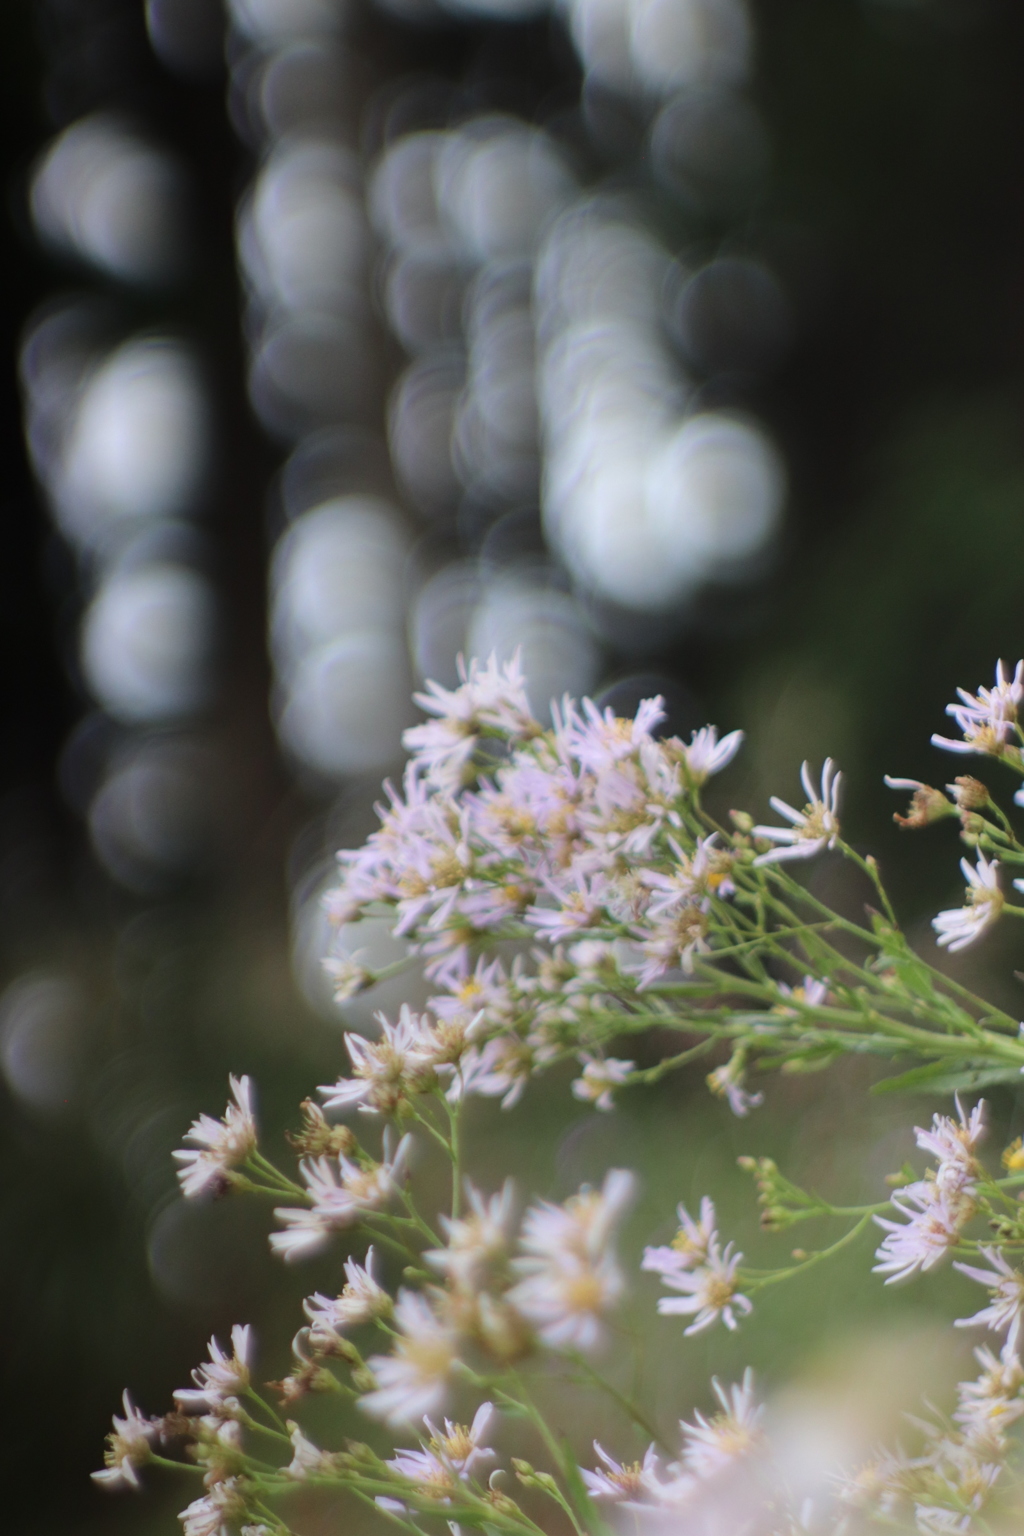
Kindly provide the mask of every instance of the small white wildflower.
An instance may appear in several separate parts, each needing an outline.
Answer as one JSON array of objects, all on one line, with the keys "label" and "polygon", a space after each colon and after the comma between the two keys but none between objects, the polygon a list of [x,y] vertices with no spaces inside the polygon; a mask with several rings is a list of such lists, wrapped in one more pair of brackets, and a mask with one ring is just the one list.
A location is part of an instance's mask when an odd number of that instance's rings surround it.
[{"label": "small white wildflower", "polygon": [[937,944],[956,953],[977,940],[1000,916],[1005,899],[998,883],[999,860],[987,860],[979,850],[977,868],[972,867],[966,858],[961,858],[961,868],[967,883],[966,899],[963,907],[941,911],[931,922],[938,935]]},{"label": "small white wildflower", "polygon": [[684,1331],[686,1337],[706,1330],[720,1320],[732,1332],[738,1327],[739,1317],[749,1315],[753,1309],[753,1303],[739,1291],[737,1273],[743,1254],[734,1251],[731,1242],[721,1251],[716,1234],[709,1243],[705,1262],[695,1269],[661,1269],[662,1283],[669,1288],[684,1293],[678,1297],[660,1297],[657,1307],[659,1314],[691,1316],[695,1319]]},{"label": "small white wildflower", "polygon": [[957,1320],[957,1327],[984,1326],[994,1332],[1007,1334],[1006,1346],[1009,1350],[1016,1351],[1024,1318],[1024,1274],[1011,1266],[1001,1251],[993,1247],[983,1245],[979,1251],[991,1268],[987,1270],[958,1261],[953,1265],[957,1270],[990,1289],[991,1303],[971,1317]]},{"label": "small white wildflower", "polygon": [[744,1118],[752,1108],[759,1107],[765,1100],[762,1092],[751,1093],[743,1087],[745,1073],[743,1057],[735,1054],[729,1061],[708,1074],[706,1081],[713,1094],[726,1099],[733,1114]]},{"label": "small white wildflower", "polygon": [[458,1359],[457,1336],[449,1325],[437,1316],[426,1297],[419,1293],[401,1290],[395,1308],[395,1319],[399,1332],[392,1355],[371,1357],[367,1363],[377,1382],[376,1388],[358,1400],[363,1411],[394,1426],[416,1422],[441,1405],[447,1392],[450,1377]]},{"label": "small white wildflower", "polygon": [[286,1231],[272,1233],[269,1240],[272,1251],[290,1262],[312,1255],[322,1248],[332,1233],[354,1223],[363,1212],[378,1209],[394,1196],[404,1175],[413,1139],[407,1134],[399,1143],[393,1157],[389,1156],[387,1137],[385,1141],[385,1159],[382,1163],[365,1166],[342,1155],[335,1159],[324,1157],[304,1160],[299,1167],[312,1200],[311,1208],[276,1208],[274,1215],[285,1224]]},{"label": "small white wildflower", "polygon": [[614,1460],[595,1439],[593,1448],[604,1465],[593,1470],[581,1468],[581,1474],[591,1498],[605,1502],[621,1504],[626,1508],[633,1508],[638,1504],[648,1502],[661,1486],[657,1477],[658,1459],[653,1444],[648,1447],[642,1463],[623,1464]]},{"label": "small white wildflower", "polygon": [[420,1450],[400,1451],[386,1463],[389,1468],[414,1484],[419,1494],[448,1503],[459,1482],[468,1480],[480,1462],[493,1459],[496,1453],[483,1443],[489,1431],[494,1415],[493,1403],[485,1402],[477,1411],[470,1427],[445,1419],[443,1432],[427,1416],[423,1419],[429,1435],[428,1443]]},{"label": "small white wildflower", "polygon": [[975,753],[999,756],[1003,754],[1014,733],[1020,705],[1024,698],[1024,661],[1019,661],[1011,679],[1004,662],[997,662],[995,684],[993,688],[980,687],[976,696],[957,688],[961,703],[948,705],[946,712],[953,718],[963,734],[962,741],[935,734],[930,738],[934,745],[958,753]]},{"label": "small white wildflower", "polygon": [[687,1441],[682,1458],[684,1467],[702,1480],[713,1477],[742,1457],[759,1448],[763,1442],[762,1421],[764,1409],[755,1402],[753,1373],[748,1367],[741,1383],[725,1390],[716,1378],[711,1384],[723,1410],[709,1419],[695,1410],[693,1426],[683,1421],[680,1426]]},{"label": "small white wildflower", "polygon": [[148,1461],[152,1453],[152,1443],[160,1431],[161,1419],[148,1419],[136,1409],[127,1390],[123,1394],[124,1419],[113,1415],[113,1431],[108,1435],[103,1468],[90,1474],[94,1481],[109,1489],[127,1486],[139,1491],[141,1484],[137,1469]]},{"label": "small white wildflower", "polygon": [[248,1076],[238,1078],[231,1076],[229,1080],[233,1103],[229,1102],[221,1121],[203,1113],[195,1120],[184,1138],[199,1150],[185,1148],[174,1151],[173,1157],[179,1163],[178,1176],[184,1195],[190,1198],[206,1193],[221,1193],[228,1187],[230,1171],[247,1159],[257,1145],[257,1131],[252,1101],[252,1083]]},{"label": "small white wildflower", "polygon": [[680,1226],[670,1245],[645,1247],[641,1268],[664,1275],[688,1271],[706,1263],[712,1245],[719,1245],[715,1208],[711,1199],[705,1195],[701,1201],[698,1221],[693,1220],[683,1203],[676,1208]]},{"label": "small white wildflower", "polygon": [[339,1004],[347,1002],[372,986],[376,978],[373,972],[360,963],[357,954],[341,957],[326,957],[321,962],[324,972],[331,978],[334,1001]]},{"label": "small white wildflower", "polygon": [[579,1059],[583,1065],[582,1075],[572,1082],[572,1092],[577,1099],[591,1103],[599,1110],[610,1111],[613,1107],[613,1090],[626,1082],[635,1068],[635,1061],[622,1059],[596,1057],[587,1052],[581,1052]]},{"label": "small white wildflower", "polygon": [[802,811],[798,811],[775,795],[770,798],[771,807],[792,825],[786,829],[760,825],[753,827],[753,835],[781,845],[771,851],[758,856],[754,862],[759,865],[809,858],[835,845],[839,837],[838,803],[842,777],[831,758],[826,758],[822,771],[819,794],[811,781],[809,764],[805,760],[801,769],[801,780],[809,801]]},{"label": "small white wildflower", "polygon": [[364,1266],[349,1258],[344,1264],[346,1283],[340,1295],[332,1298],[317,1293],[302,1302],[305,1314],[310,1323],[309,1338],[311,1346],[318,1352],[327,1353],[336,1347],[342,1334],[348,1329],[391,1314],[393,1304],[389,1293],[380,1286],[373,1274],[375,1255],[372,1245],[367,1252]]},{"label": "small white wildflower", "polygon": [[625,1289],[623,1276],[612,1255],[607,1254],[596,1260],[563,1256],[556,1264],[533,1259],[519,1261],[517,1267],[526,1275],[508,1294],[508,1301],[536,1330],[541,1341],[550,1348],[558,1350],[575,1349],[588,1354],[599,1348],[605,1339],[604,1317],[619,1303]]},{"label": "small white wildflower", "polygon": [[210,1360],[192,1371],[195,1388],[176,1390],[173,1395],[178,1408],[185,1414],[216,1413],[226,1399],[244,1394],[251,1382],[251,1359],[254,1343],[253,1331],[249,1325],[234,1325],[231,1335],[232,1352],[228,1354],[220,1345],[216,1337],[210,1339],[208,1347]]},{"label": "small white wildflower", "polygon": [[474,1290],[490,1267],[504,1258],[508,1249],[514,1202],[514,1188],[512,1180],[508,1178],[499,1193],[489,1198],[485,1197],[467,1181],[466,1186],[469,1214],[460,1218],[439,1217],[449,1241],[444,1249],[428,1250],[422,1255],[425,1261],[453,1281],[462,1290]]},{"label": "small white wildflower", "polygon": [[716,726],[707,726],[693,732],[689,745],[683,748],[682,757],[690,784],[699,787],[711,776],[719,772],[733,759],[743,742],[744,734],[741,730],[734,730],[718,741]]},{"label": "small white wildflower", "polygon": [[214,1483],[205,1495],[191,1503],[178,1517],[184,1527],[183,1536],[233,1536],[235,1521],[244,1511],[244,1501],[240,1493],[237,1478],[230,1478]]},{"label": "small white wildflower", "polygon": [[303,1481],[323,1475],[329,1475],[336,1469],[337,1463],[336,1458],[330,1453],[322,1451],[306,1437],[299,1426],[292,1421],[287,1421],[287,1427],[290,1435],[293,1453],[292,1460],[285,1470],[286,1475],[296,1480]]},{"label": "small white wildflower", "polygon": [[346,1109],[356,1104],[366,1113],[392,1114],[411,1092],[415,1092],[430,1074],[424,1057],[430,1034],[429,1023],[403,1003],[397,1022],[392,1026],[381,1011],[375,1016],[381,1026],[381,1037],[374,1042],[352,1031],[344,1036],[355,1076],[319,1088],[326,1109]]},{"label": "small white wildflower", "polygon": [[873,1221],[887,1233],[876,1252],[873,1272],[886,1275],[886,1284],[893,1284],[934,1268],[958,1242],[962,1229],[974,1214],[976,1206],[967,1191],[943,1191],[933,1177],[906,1186],[891,1198],[898,1213],[908,1218],[905,1223],[895,1222],[876,1214]]}]

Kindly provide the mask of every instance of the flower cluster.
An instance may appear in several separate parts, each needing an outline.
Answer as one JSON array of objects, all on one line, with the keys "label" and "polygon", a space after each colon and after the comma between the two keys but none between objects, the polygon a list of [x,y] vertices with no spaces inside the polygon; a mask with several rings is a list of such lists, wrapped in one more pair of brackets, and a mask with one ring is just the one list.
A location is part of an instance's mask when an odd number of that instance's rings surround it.
[{"label": "flower cluster", "polygon": [[[749,1085],[756,1071],[813,1072],[847,1051],[911,1063],[907,1081],[947,1091],[1021,1077],[1024,1025],[927,963],[902,934],[876,863],[845,843],[838,818],[841,775],[827,758],[818,781],[803,764],[804,809],[772,797],[782,827],[733,810],[725,825],[703,807],[705,785],[733,759],[742,737],[706,727],[684,741],[659,737],[661,700],[644,700],[631,720],[565,698],[547,730],[531,715],[519,665],[465,666],[456,690],[430,684],[418,700],[431,719],[406,734],[412,758],[365,847],[341,854],[342,880],[326,901],[344,942],[361,917],[385,913],[433,992],[425,1009],[376,1016],[376,1034],[345,1033],[345,1070],[303,1103],[291,1170],[270,1159],[260,1144],[249,1078],[232,1078],[224,1116],[196,1118],[175,1157],[184,1198],[259,1194],[273,1211],[270,1250],[291,1265],[320,1254],[329,1279],[305,1297],[286,1377],[259,1384],[252,1329],[236,1325],[226,1348],[217,1338],[166,1416],[147,1418],[126,1391],[97,1482],[138,1489],[144,1469],[170,1463],[200,1480],[180,1518],[185,1536],[289,1536],[288,1497],[301,1487],[367,1506],[414,1533],[430,1518],[453,1529],[530,1536],[549,1528],[601,1531],[604,1515],[655,1536],[748,1531],[761,1536],[853,1536],[873,1521],[936,1536],[990,1530],[1002,1502],[1019,1528],[1024,1324],[1024,1158],[1019,1139],[1004,1150],[1002,1177],[984,1168],[985,1103],[934,1116],[914,1137],[931,1164],[876,1204],[842,1208],[787,1178],[769,1157],[740,1159],[757,1179],[764,1228],[776,1233],[808,1220],[842,1223],[840,1236],[773,1269],[749,1269],[705,1196],[695,1216],[680,1203],[676,1235],[626,1262],[622,1227],[638,1192],[636,1175],[618,1167],[566,1198],[521,1201],[511,1179],[489,1194],[466,1175],[488,1099],[512,1109],[537,1073],[571,1063],[572,1098],[607,1114],[630,1092],[700,1060],[709,1088],[742,1118],[765,1099]],[[757,1327],[757,1293],[853,1246],[875,1223],[883,1230],[873,1270],[887,1285],[926,1275],[947,1259],[987,1297],[955,1325],[992,1334],[949,1420],[916,1421],[917,1453],[885,1449],[852,1475],[835,1466],[807,1477],[787,1445],[773,1450],[772,1412],[755,1401],[751,1373],[729,1389],[712,1380],[713,1411],[696,1413],[666,1442],[649,1407],[626,1395],[616,1321],[633,1269],[655,1275],[663,1288],[649,1321],[672,1350],[715,1328]],[[888,780],[913,796],[905,827],[959,822],[968,900],[934,918],[939,945],[956,953],[1016,907],[1000,870],[1024,863],[1024,845],[985,785],[964,775],[944,792],[914,780]],[[1024,777],[1024,663],[949,709],[964,737],[939,746],[989,756]],[[596,1465],[543,1407],[583,1384],[646,1433],[635,1462],[595,1442]],[[864,923],[830,907],[796,877],[808,859],[832,852],[871,897]],[[340,1002],[379,980],[354,954],[328,960]],[[535,1440],[539,1465],[502,1453],[506,1419]],[[390,1440],[386,1454],[351,1438],[352,1416],[363,1414]],[[319,1398],[316,1439],[300,1421],[308,1398]]]}]

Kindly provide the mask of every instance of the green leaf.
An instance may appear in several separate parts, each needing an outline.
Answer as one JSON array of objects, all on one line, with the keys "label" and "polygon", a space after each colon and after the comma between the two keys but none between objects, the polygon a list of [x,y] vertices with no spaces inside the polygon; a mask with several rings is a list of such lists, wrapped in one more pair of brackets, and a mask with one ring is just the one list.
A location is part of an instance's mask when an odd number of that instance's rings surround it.
[{"label": "green leaf", "polygon": [[874,1085],[871,1091],[875,1094],[915,1090],[939,1093],[951,1093],[1019,1080],[1020,1072],[1014,1067],[951,1067],[947,1060],[916,1068],[892,1078],[888,1078]]}]

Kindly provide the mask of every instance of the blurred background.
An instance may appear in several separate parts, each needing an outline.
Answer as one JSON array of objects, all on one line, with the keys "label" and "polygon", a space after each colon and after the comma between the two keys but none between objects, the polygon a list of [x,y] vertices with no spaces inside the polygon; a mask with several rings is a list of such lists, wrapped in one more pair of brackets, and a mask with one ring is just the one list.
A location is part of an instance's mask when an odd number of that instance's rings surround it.
[{"label": "blurred background", "polygon": [[[181,1204],[168,1156],[199,1109],[220,1112],[229,1069],[258,1077],[264,1125],[278,1142],[299,1098],[340,1066],[342,1024],[319,964],[329,940],[319,905],[336,850],[367,835],[380,778],[399,769],[412,688],[428,676],[454,685],[457,654],[523,653],[535,710],[563,691],[594,694],[624,713],[661,691],[673,730],[745,727],[749,746],[722,788],[725,806],[794,796],[799,760],[833,754],[848,773],[847,829],[879,854],[910,929],[930,948],[928,917],[958,894],[955,830],[900,843],[881,773],[951,777],[927,741],[957,683],[973,688],[1024,650],[1024,17],[1013,0],[301,0],[11,0],[0,11],[4,172],[0,680],[0,1368],[5,1401],[6,1528],[22,1536],[174,1531],[183,1491],[158,1483],[146,1501],[106,1498],[87,1482],[125,1383],[148,1411],[161,1411],[214,1330],[252,1318],[265,1341],[266,1376],[283,1374],[298,1298],[333,1281],[339,1257],[285,1275],[266,1255],[265,1212]],[[759,1241],[735,1154],[768,1150],[820,1185],[868,1197],[904,1158],[922,1101],[863,1109],[866,1081],[850,1072],[772,1086],[757,1122],[735,1123],[695,1078],[663,1085],[649,1119],[628,1102],[606,1123],[544,1084],[499,1125],[486,1103],[473,1122],[482,1169],[560,1197],[616,1160],[647,1169],[631,1241],[649,1240],[677,1201],[717,1187],[743,1244]],[[777,1384],[871,1326],[926,1340],[956,1279],[893,1297],[866,1279],[868,1246],[827,1284],[778,1293],[739,1341],[697,1341],[655,1387],[667,1420],[706,1394],[707,1370],[753,1363]],[[1011,935],[999,934],[957,971],[1020,1010]],[[1008,1092],[996,1112],[1012,1135],[1022,1117]],[[831,897],[847,899],[827,863],[813,876]],[[356,1026],[393,993],[359,1001]]]}]

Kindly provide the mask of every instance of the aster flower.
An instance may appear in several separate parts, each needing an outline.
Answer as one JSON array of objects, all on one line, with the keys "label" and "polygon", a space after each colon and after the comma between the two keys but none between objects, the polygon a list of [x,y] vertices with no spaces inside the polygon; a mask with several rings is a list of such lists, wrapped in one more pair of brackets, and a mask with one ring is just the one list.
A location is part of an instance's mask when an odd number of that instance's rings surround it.
[{"label": "aster flower", "polygon": [[536,1260],[519,1260],[516,1267],[526,1275],[508,1294],[508,1301],[536,1330],[541,1342],[556,1350],[574,1349],[588,1354],[602,1346],[605,1337],[604,1316],[617,1305],[624,1293],[625,1283],[618,1265],[610,1254],[591,1260],[565,1254],[553,1263]]},{"label": "aster flower", "polygon": [[587,1052],[581,1052],[579,1059],[583,1066],[582,1075],[572,1082],[572,1092],[577,1099],[591,1103],[599,1110],[610,1111],[613,1107],[613,1090],[627,1081],[635,1068],[635,1061],[612,1058],[599,1058]]},{"label": "aster flower", "polygon": [[257,1146],[257,1131],[252,1101],[252,1083],[248,1076],[237,1078],[231,1075],[229,1081],[232,1099],[220,1121],[203,1113],[194,1122],[183,1139],[199,1150],[186,1148],[175,1151],[172,1156],[179,1163],[178,1176],[184,1196],[191,1198],[206,1193],[222,1193],[230,1184],[230,1171],[249,1157]]},{"label": "aster flower", "polygon": [[216,1337],[211,1338],[208,1347],[210,1360],[192,1371],[195,1388],[177,1390],[172,1394],[180,1411],[189,1414],[216,1412],[228,1397],[237,1397],[248,1389],[251,1379],[251,1357],[253,1353],[254,1338],[251,1326],[235,1325],[232,1329],[230,1355],[221,1347]]},{"label": "aster flower", "polygon": [[559,1262],[565,1258],[597,1259],[605,1253],[617,1227],[635,1196],[636,1182],[634,1175],[627,1170],[611,1169],[606,1175],[602,1188],[596,1192],[587,1185],[561,1205],[543,1200],[530,1208],[524,1221],[520,1247],[531,1258]]},{"label": "aster flower", "polygon": [[493,1459],[496,1453],[484,1443],[494,1417],[493,1403],[485,1402],[477,1411],[470,1427],[445,1419],[443,1431],[438,1429],[428,1417],[423,1418],[430,1438],[420,1450],[400,1451],[385,1464],[392,1470],[416,1485],[416,1491],[421,1495],[447,1503],[461,1481],[467,1481],[479,1462]]},{"label": "aster flower", "polygon": [[341,1337],[347,1329],[360,1326],[377,1318],[385,1318],[391,1315],[393,1304],[389,1293],[381,1287],[374,1276],[375,1253],[372,1245],[367,1251],[364,1266],[350,1258],[344,1262],[346,1283],[339,1296],[327,1297],[317,1293],[303,1301],[304,1312],[310,1324],[309,1337],[311,1347],[319,1353],[330,1353],[336,1348]]},{"label": "aster flower", "polygon": [[997,1358],[985,1346],[975,1350],[975,1357],[982,1369],[977,1379],[960,1383],[957,1389],[959,1404],[952,1418],[970,1439],[1000,1441],[1006,1430],[1024,1414],[1024,1398],[1020,1395],[1024,1382],[1024,1368],[1015,1349],[1008,1340]]},{"label": "aster flower", "polygon": [[608,880],[602,871],[588,873],[578,865],[575,869],[555,879],[545,881],[550,895],[558,905],[554,907],[531,906],[525,913],[525,921],[537,930],[548,943],[574,938],[581,930],[606,923],[605,903]]},{"label": "aster flower", "polygon": [[688,855],[671,835],[667,839],[677,862],[669,873],[644,868],[640,873],[641,881],[654,892],[647,914],[650,919],[659,918],[684,906],[700,902],[710,896],[727,897],[735,893],[735,885],[731,877],[733,857],[718,845],[718,833],[714,833],[697,841],[693,855]]},{"label": "aster flower", "polygon": [[986,1102],[980,1099],[968,1117],[964,1112],[958,1096],[954,1096],[959,1122],[945,1115],[934,1114],[931,1130],[915,1127],[915,1139],[919,1148],[930,1153],[939,1162],[934,1177],[937,1187],[948,1195],[974,1193],[979,1167],[974,1151],[986,1134]]},{"label": "aster flower", "polygon": [[447,1392],[449,1379],[458,1359],[457,1336],[449,1325],[438,1317],[424,1294],[401,1290],[395,1308],[395,1320],[399,1333],[392,1355],[371,1357],[367,1363],[376,1380],[376,1388],[359,1399],[359,1406],[372,1417],[381,1419],[393,1426],[416,1422],[441,1405]]},{"label": "aster flower", "polygon": [[290,1262],[312,1255],[323,1247],[331,1233],[350,1225],[365,1211],[378,1209],[394,1196],[404,1175],[411,1146],[411,1137],[406,1134],[399,1143],[393,1157],[388,1154],[386,1139],[384,1162],[367,1166],[353,1161],[343,1155],[335,1159],[324,1157],[303,1160],[299,1168],[312,1200],[311,1208],[277,1208],[274,1213],[285,1225],[286,1231],[272,1233],[270,1237],[271,1250]]},{"label": "aster flower", "polygon": [[657,1498],[663,1487],[658,1478],[658,1458],[653,1444],[649,1446],[641,1463],[625,1464],[615,1461],[595,1439],[594,1449],[604,1466],[592,1470],[581,1468],[581,1473],[591,1499],[618,1504],[631,1508]]},{"label": "aster flower", "polygon": [[735,1054],[730,1060],[707,1075],[706,1081],[713,1094],[726,1099],[733,1114],[744,1118],[752,1108],[759,1107],[764,1101],[764,1094],[760,1092],[751,1093],[743,1087],[745,1072],[742,1054]]},{"label": "aster flower", "polygon": [[682,758],[689,783],[695,787],[703,785],[709,777],[719,772],[731,762],[742,744],[744,737],[743,730],[733,730],[719,741],[716,726],[707,726],[693,732],[689,745],[682,748]]},{"label": "aster flower", "polygon": [[954,1267],[973,1280],[989,1288],[991,1296],[990,1304],[968,1318],[956,1320],[956,1327],[984,1326],[994,1332],[1007,1334],[1006,1346],[1009,1351],[1016,1351],[1024,1318],[1024,1274],[1011,1266],[1001,1251],[991,1246],[983,1246],[979,1251],[991,1268],[987,1270],[955,1260]]},{"label": "aster flower", "polygon": [[943,910],[931,922],[938,935],[937,944],[956,953],[977,940],[1000,916],[1005,899],[998,883],[999,860],[987,860],[979,850],[977,866],[973,868],[965,857],[960,860],[961,868],[967,883],[965,905],[960,908]]},{"label": "aster flower", "polygon": [[113,1430],[108,1436],[103,1468],[90,1474],[94,1482],[112,1490],[126,1485],[137,1491],[142,1488],[137,1469],[150,1459],[153,1441],[159,1434],[162,1422],[159,1418],[149,1419],[136,1409],[129,1393],[126,1389],[122,1398],[125,1417],[112,1416]]},{"label": "aster flower", "polygon": [[708,1419],[699,1411],[694,1411],[695,1424],[680,1423],[686,1442],[683,1454],[683,1466],[701,1480],[713,1477],[742,1457],[759,1448],[764,1441],[761,1426],[764,1410],[755,1402],[753,1372],[747,1368],[741,1384],[725,1389],[716,1378],[711,1381],[722,1410]]},{"label": "aster flower", "polygon": [[589,772],[599,775],[635,753],[645,744],[653,740],[653,730],[664,718],[664,700],[659,696],[641,701],[633,719],[617,717],[609,706],[603,712],[589,698],[582,701],[582,716],[567,701],[556,734],[565,751]]},{"label": "aster flower", "polygon": [[701,1199],[698,1221],[693,1219],[683,1203],[676,1208],[680,1226],[670,1245],[645,1248],[641,1268],[664,1275],[691,1270],[706,1263],[711,1246],[719,1244],[715,1207],[711,1199],[706,1196]]},{"label": "aster flower", "polygon": [[504,1258],[508,1249],[513,1214],[514,1188],[512,1180],[507,1179],[499,1193],[487,1199],[467,1181],[466,1192],[470,1214],[460,1218],[449,1218],[442,1214],[439,1218],[449,1241],[444,1249],[429,1250],[422,1255],[425,1261],[450,1279],[460,1289],[473,1290],[490,1267]]},{"label": "aster flower", "polygon": [[1017,725],[1019,708],[1024,696],[1024,661],[1019,661],[1011,679],[1004,661],[997,662],[995,684],[993,688],[980,687],[976,695],[957,688],[961,703],[947,706],[946,713],[954,719],[962,734],[961,741],[934,734],[931,739],[934,745],[958,753],[975,753],[999,756],[1004,753]]},{"label": "aster flower", "polygon": [[381,1027],[381,1037],[374,1042],[359,1033],[347,1032],[344,1037],[355,1076],[318,1089],[328,1110],[346,1109],[357,1104],[364,1113],[393,1114],[409,1094],[420,1090],[431,1077],[426,1058],[431,1032],[428,1021],[402,1003],[398,1021],[392,1026],[382,1011],[374,1015]]},{"label": "aster flower", "polygon": [[464,1056],[447,1096],[451,1101],[465,1094],[500,1098],[502,1109],[512,1108],[520,1100],[536,1064],[532,1047],[516,1034],[502,1034],[479,1046],[471,1046]]},{"label": "aster flower", "polygon": [[801,780],[809,801],[802,811],[798,811],[775,795],[770,798],[771,807],[792,825],[788,829],[758,825],[753,828],[753,835],[781,845],[771,851],[760,855],[753,861],[758,865],[810,858],[828,848],[834,847],[839,837],[838,803],[842,777],[831,758],[826,758],[822,771],[820,793],[816,792],[810,777],[809,763],[805,761],[801,769]]},{"label": "aster flower", "polygon": [[191,1503],[178,1517],[183,1525],[183,1536],[232,1536],[235,1522],[245,1509],[237,1478],[228,1478],[213,1484],[205,1495]]},{"label": "aster flower", "polygon": [[906,1222],[894,1222],[877,1214],[873,1219],[887,1234],[876,1252],[873,1272],[886,1275],[886,1284],[892,1284],[936,1267],[959,1240],[961,1231],[974,1214],[976,1208],[968,1190],[943,1190],[933,1176],[907,1186],[892,1197],[892,1204],[898,1212],[908,1218]]},{"label": "aster flower", "polygon": [[285,1469],[286,1475],[298,1481],[304,1481],[310,1478],[330,1474],[336,1470],[338,1460],[332,1454],[321,1450],[305,1436],[300,1427],[291,1420],[286,1424],[290,1434],[293,1453],[291,1462]]},{"label": "aster flower", "polygon": [[427,692],[414,694],[415,703],[436,719],[404,731],[403,743],[432,783],[454,791],[466,780],[480,734],[486,730],[524,741],[539,733],[541,728],[531,713],[518,650],[511,660],[501,666],[493,652],[484,668],[474,659],[467,668],[463,657],[458,658],[459,687],[450,691],[433,681],[426,682]]},{"label": "aster flower", "polygon": [[339,1004],[349,1001],[374,984],[376,978],[373,972],[361,964],[357,955],[347,955],[342,957],[328,957],[321,960],[322,969],[331,978],[334,1001]]},{"label": "aster flower", "polygon": [[637,985],[639,990],[645,989],[671,968],[679,967],[687,974],[692,974],[697,956],[708,952],[709,918],[703,906],[691,903],[669,917],[648,926],[638,926],[635,930],[644,962],[637,971]]},{"label": "aster flower", "polygon": [[734,1250],[731,1242],[721,1251],[716,1234],[710,1240],[705,1261],[695,1269],[660,1269],[663,1285],[684,1295],[660,1298],[657,1307],[659,1314],[691,1316],[694,1320],[684,1331],[684,1336],[692,1336],[705,1330],[721,1320],[731,1332],[738,1327],[740,1317],[749,1315],[753,1309],[753,1303],[739,1291],[737,1273],[743,1254]]},{"label": "aster flower", "polygon": [[[794,988],[785,983],[778,983],[778,990],[781,995],[806,1008],[818,1008],[826,1002],[829,990],[827,982],[806,975],[803,983]],[[772,1011],[795,1014],[797,1010],[782,1006]]]}]

